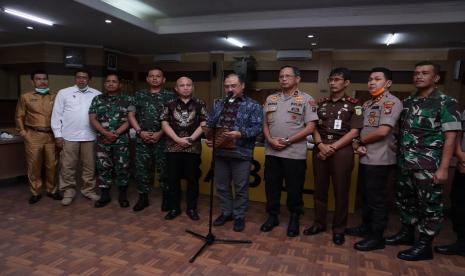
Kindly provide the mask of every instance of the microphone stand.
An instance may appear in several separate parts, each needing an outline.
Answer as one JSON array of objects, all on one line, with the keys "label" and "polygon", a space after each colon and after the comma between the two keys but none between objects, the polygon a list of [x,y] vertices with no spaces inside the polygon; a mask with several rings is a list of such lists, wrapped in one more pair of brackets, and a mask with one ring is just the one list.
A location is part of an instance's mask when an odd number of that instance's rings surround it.
[{"label": "microphone stand", "polygon": [[[190,263],[193,263],[206,247],[215,244],[213,243],[234,244],[249,244],[253,242],[250,240],[242,240],[222,239],[218,239],[212,232],[212,227],[213,205],[213,192],[215,169],[215,155],[216,151],[215,140],[216,132],[217,128],[215,123],[215,125],[212,129],[212,148],[211,171],[210,187],[209,204],[209,220],[208,231],[207,235],[202,235],[193,231],[186,229],[186,232],[204,241],[204,243],[199,249],[189,260]],[[231,96],[229,96],[225,99],[222,110],[218,116],[218,121],[221,116],[227,103],[231,98]]]}]

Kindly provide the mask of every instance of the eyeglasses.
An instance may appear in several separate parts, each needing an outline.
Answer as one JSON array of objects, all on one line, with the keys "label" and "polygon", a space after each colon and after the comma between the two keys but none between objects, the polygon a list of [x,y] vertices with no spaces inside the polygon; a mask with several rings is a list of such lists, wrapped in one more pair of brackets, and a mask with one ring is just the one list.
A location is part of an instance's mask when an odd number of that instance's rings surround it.
[{"label": "eyeglasses", "polygon": [[328,84],[329,83],[334,82],[344,81],[344,80],[343,78],[335,77],[331,77],[327,79]]}]

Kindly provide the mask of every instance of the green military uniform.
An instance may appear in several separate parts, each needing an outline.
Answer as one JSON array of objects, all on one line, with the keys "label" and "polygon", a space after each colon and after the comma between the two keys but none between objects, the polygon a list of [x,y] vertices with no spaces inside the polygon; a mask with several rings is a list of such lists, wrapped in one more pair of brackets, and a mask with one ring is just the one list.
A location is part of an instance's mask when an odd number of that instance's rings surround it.
[{"label": "green military uniform", "polygon": [[[138,184],[138,192],[141,194],[148,193],[151,189],[154,177],[154,170],[151,169],[155,163],[161,189],[166,192],[168,188],[167,182],[166,165],[166,157],[164,152],[165,146],[165,138],[163,137],[156,143],[146,143],[138,136],[136,142],[136,180]],[[152,93],[147,90],[141,90],[136,92],[131,106],[128,111],[135,112],[136,119],[140,126],[142,131],[157,132],[161,130],[161,125],[160,116],[163,111],[163,105],[172,99],[177,98],[174,93],[164,89],[157,93]]]},{"label": "green military uniform", "polygon": [[436,235],[440,229],[443,218],[443,207],[441,200],[443,189],[442,184],[433,184],[433,177],[440,164],[444,142],[444,132],[461,130],[460,115],[457,101],[436,89],[428,97],[420,98],[415,94],[404,100],[403,105],[403,110],[401,114],[398,162],[401,171],[398,181],[396,204],[400,211],[401,222],[406,225],[417,225],[420,233],[432,236]]},{"label": "green military uniform", "polygon": [[[113,143],[109,144],[104,143],[105,138],[101,133],[97,133],[96,154],[96,164],[98,179],[97,179],[99,188],[110,188],[113,181],[113,172],[116,176],[116,183],[118,187],[127,186],[129,181],[129,155],[128,144],[129,140],[128,131],[119,135],[117,139]],[[121,95],[113,96],[103,94],[94,98],[89,109],[89,114],[96,114],[97,121],[106,129],[110,131],[115,131],[128,120],[128,108],[131,102],[128,96]]]}]

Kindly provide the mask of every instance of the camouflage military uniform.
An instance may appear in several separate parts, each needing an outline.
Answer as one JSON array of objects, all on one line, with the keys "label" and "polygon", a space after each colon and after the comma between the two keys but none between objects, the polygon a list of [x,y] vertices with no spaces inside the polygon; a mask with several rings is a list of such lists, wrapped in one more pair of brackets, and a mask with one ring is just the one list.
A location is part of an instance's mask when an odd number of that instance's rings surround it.
[{"label": "camouflage military uniform", "polygon": [[[129,139],[127,132],[119,135],[116,141],[110,144],[105,144],[103,135],[97,132],[96,153],[96,165],[98,177],[97,179],[99,188],[110,188],[113,178],[113,172],[116,176],[116,183],[118,187],[128,185],[129,177],[129,156],[128,145]],[[127,122],[128,112],[128,107],[130,103],[130,98],[122,95],[114,96],[103,94],[94,98],[89,109],[89,114],[96,114],[97,121],[106,129],[110,131],[115,131],[123,124]]]},{"label": "camouflage military uniform", "polygon": [[414,94],[403,101],[403,110],[401,114],[398,162],[401,172],[399,177],[396,198],[396,204],[400,211],[401,223],[408,225],[418,224],[418,228],[421,233],[432,236],[437,234],[440,229],[443,216],[443,207],[441,200],[443,189],[442,184],[433,184],[433,176],[440,164],[444,142],[444,132],[461,130],[460,115],[457,101],[436,89],[431,95],[425,98],[419,98]]},{"label": "camouflage military uniform", "polygon": [[[156,143],[144,143],[140,137],[137,137],[136,144],[136,180],[138,184],[138,193],[148,193],[151,189],[154,177],[153,163],[156,164],[157,173],[159,177],[159,182],[162,190],[167,191],[168,187],[167,183],[166,164],[166,156],[164,152],[165,148],[165,138],[163,137]],[[136,119],[140,126],[142,131],[146,131],[157,132],[161,130],[161,125],[160,116],[163,111],[163,105],[172,99],[176,98],[175,94],[167,90],[162,90],[157,93],[151,93],[147,90],[136,91],[129,111],[135,112]]]}]

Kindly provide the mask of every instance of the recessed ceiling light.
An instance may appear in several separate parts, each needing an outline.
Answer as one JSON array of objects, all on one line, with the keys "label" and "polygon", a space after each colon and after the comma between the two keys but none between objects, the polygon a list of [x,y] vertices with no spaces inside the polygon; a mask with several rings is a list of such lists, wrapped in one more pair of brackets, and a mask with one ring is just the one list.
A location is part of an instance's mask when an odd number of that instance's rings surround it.
[{"label": "recessed ceiling light", "polygon": [[309,38],[314,38],[315,36],[316,35],[310,34],[306,36]]},{"label": "recessed ceiling light", "polygon": [[245,46],[246,45],[242,42],[234,38],[228,37],[226,37],[225,40],[229,43],[233,45],[241,48]]},{"label": "recessed ceiling light", "polygon": [[386,46],[390,46],[388,45],[393,44],[397,42],[398,34],[396,33],[393,33],[389,34],[385,42]]},{"label": "recessed ceiling light", "polygon": [[43,24],[51,26],[53,26],[54,23],[51,21],[50,20],[35,16],[35,15],[30,14],[20,11],[12,9],[5,8],[4,11],[5,12],[19,17],[27,19],[33,21]]},{"label": "recessed ceiling light", "polygon": [[313,46],[316,46],[317,44],[318,43],[314,42],[310,44]]},{"label": "recessed ceiling light", "polygon": [[110,24],[113,22],[109,19],[107,19],[106,18],[105,23]]},{"label": "recessed ceiling light", "polygon": [[30,30],[31,30],[35,29],[31,26],[27,26],[26,28]]}]

